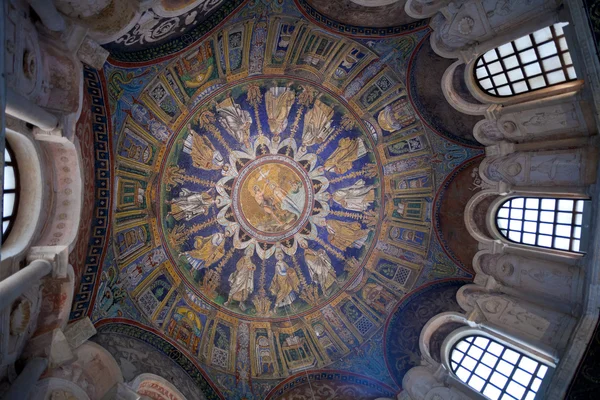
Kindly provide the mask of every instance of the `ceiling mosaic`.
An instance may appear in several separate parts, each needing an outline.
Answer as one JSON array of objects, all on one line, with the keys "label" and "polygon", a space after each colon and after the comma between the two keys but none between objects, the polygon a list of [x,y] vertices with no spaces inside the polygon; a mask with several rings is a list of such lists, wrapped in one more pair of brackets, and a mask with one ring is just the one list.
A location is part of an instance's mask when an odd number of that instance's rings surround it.
[{"label": "ceiling mosaic", "polygon": [[319,15],[320,19],[338,20],[340,24],[346,24],[350,26],[358,26],[370,28],[380,33],[398,29],[413,29],[421,26],[425,26],[427,21],[423,20],[419,21],[407,15],[404,11],[406,0],[387,0],[383,1],[359,0],[344,0],[330,1],[308,0],[295,0],[307,11],[312,10],[311,14]]},{"label": "ceiling mosaic", "polygon": [[[273,79],[248,80],[216,92],[207,106],[201,107],[191,115],[189,122],[168,145],[161,172],[159,233],[167,245],[168,257],[191,292],[229,314],[247,316],[257,320],[287,321],[320,308],[340,294],[360,273],[375,242],[377,220],[381,213],[380,163],[367,129],[360,126],[349,110],[324,90],[298,79]],[[415,142],[414,146],[425,147],[425,143]]]},{"label": "ceiling mosaic", "polygon": [[[296,1],[249,1],[227,18],[223,25],[170,58],[133,64],[112,59],[101,72],[86,67],[84,76],[88,95],[78,134],[94,164],[85,176],[88,204],[94,204],[91,222],[71,259],[82,281],[70,318],[90,316],[102,334],[98,340],[108,345],[122,368],[131,368],[125,344],[150,346],[172,361],[171,371],[184,371],[208,398],[310,398],[312,389],[317,397],[390,398],[401,389],[402,374],[418,359],[418,336],[429,315],[455,308],[450,300],[458,287],[472,278],[467,259],[475,251],[471,242],[460,241],[467,228],[455,225],[463,204],[451,200],[471,191],[473,169],[483,151],[469,143],[467,121],[440,106],[443,118],[434,121],[421,113],[422,104],[443,101],[442,91],[424,90],[414,102],[423,76],[413,67],[416,52],[428,41],[428,29],[377,39],[359,39],[327,30],[307,19]],[[444,131],[438,126],[454,114],[456,122]],[[151,372],[150,362],[134,361],[142,372]],[[418,63],[426,63],[427,51],[420,51]],[[403,341],[391,340],[400,331]]]},{"label": "ceiling mosaic", "polygon": [[127,62],[134,62],[145,61],[167,56],[183,49],[193,43],[216,26],[245,1],[243,0],[156,0],[151,7],[142,12],[136,24],[127,32],[113,41],[102,46],[109,51],[112,59]]}]

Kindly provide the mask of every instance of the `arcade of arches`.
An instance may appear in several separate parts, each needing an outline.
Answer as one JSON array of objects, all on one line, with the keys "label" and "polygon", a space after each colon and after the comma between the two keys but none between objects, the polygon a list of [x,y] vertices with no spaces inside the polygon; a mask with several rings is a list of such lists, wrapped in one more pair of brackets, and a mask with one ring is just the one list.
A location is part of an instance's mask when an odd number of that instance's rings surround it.
[{"label": "arcade of arches", "polygon": [[35,0],[5,0],[0,8],[2,53],[0,90],[3,143],[3,231],[0,255],[0,395],[7,399],[370,399],[427,400],[492,399],[593,399],[598,389],[599,225],[597,209],[598,131],[600,120],[600,4],[591,0]]}]

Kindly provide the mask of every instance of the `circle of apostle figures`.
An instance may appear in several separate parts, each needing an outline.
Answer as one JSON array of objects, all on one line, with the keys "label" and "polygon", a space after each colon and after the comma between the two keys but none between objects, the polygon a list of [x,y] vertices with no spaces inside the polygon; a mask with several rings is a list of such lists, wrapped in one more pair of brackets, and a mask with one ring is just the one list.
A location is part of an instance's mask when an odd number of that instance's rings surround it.
[{"label": "circle of apostle figures", "polygon": [[167,241],[171,258],[190,289],[204,300],[226,312],[251,318],[283,320],[308,313],[330,301],[350,285],[362,268],[374,242],[381,201],[379,166],[372,142],[365,130],[345,106],[324,89],[289,79],[262,79],[232,86],[206,101],[196,110],[167,150],[167,163],[162,172],[161,201],[161,229]]}]

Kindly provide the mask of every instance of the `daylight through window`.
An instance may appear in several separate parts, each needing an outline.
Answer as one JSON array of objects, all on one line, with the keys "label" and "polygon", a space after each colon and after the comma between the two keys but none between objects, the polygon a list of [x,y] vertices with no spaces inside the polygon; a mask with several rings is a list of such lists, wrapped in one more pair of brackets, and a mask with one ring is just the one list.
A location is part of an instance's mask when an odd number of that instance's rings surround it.
[{"label": "daylight through window", "polygon": [[470,336],[459,340],[451,350],[450,359],[451,368],[455,375],[462,381],[478,392],[493,400],[499,399],[504,400],[533,400],[537,393],[548,370],[547,366],[540,363],[491,339],[480,336]]},{"label": "daylight through window", "polygon": [[2,234],[2,242],[5,242],[11,230],[16,217],[18,202],[18,173],[14,155],[7,141],[4,153],[4,171],[3,194]]},{"label": "daylight through window", "polygon": [[501,234],[509,240],[513,242],[568,251],[579,252],[583,251],[582,246],[582,229],[584,209],[589,200],[542,198],[528,198],[518,197],[507,200],[498,211],[496,217],[497,226]]},{"label": "daylight through window", "polygon": [[577,79],[575,71],[563,29],[569,23],[557,23],[505,44],[487,52],[476,61],[475,73],[479,86],[490,95],[502,97],[509,96],[531,91]]}]

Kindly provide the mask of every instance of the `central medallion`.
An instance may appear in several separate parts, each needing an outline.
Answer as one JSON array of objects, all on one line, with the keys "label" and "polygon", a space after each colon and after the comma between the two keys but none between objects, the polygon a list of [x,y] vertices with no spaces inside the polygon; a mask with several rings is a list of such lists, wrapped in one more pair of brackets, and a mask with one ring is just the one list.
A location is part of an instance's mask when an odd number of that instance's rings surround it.
[{"label": "central medallion", "polygon": [[283,155],[268,155],[253,160],[243,167],[233,186],[232,206],[235,217],[241,228],[249,235],[261,241],[270,242],[275,242],[287,239],[297,234],[308,221],[314,200],[314,194],[309,176],[302,166],[292,159]]},{"label": "central medallion", "polygon": [[211,100],[190,113],[189,120],[171,142],[161,174],[161,229],[178,276],[186,285],[188,298],[201,308],[214,307],[224,313],[254,320],[289,321],[323,306],[340,296],[362,272],[367,257],[373,249],[377,236],[376,226],[382,197],[378,160],[370,135],[342,101],[324,88],[284,77],[274,80],[257,79],[223,88],[212,95]]}]

